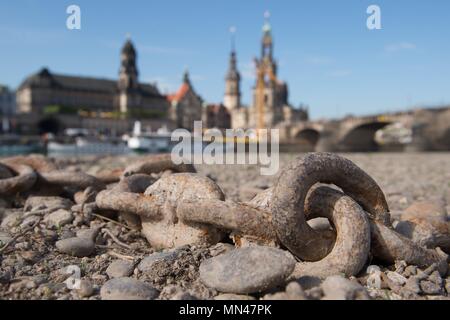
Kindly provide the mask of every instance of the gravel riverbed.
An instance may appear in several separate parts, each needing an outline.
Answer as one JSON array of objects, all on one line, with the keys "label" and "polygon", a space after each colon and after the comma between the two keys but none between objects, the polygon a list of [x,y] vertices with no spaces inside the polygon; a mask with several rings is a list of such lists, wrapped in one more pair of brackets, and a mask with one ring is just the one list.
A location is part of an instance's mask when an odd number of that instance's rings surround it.
[{"label": "gravel riverbed", "polygon": [[[0,275],[0,299],[214,299],[221,300],[244,299],[449,299],[450,285],[449,273],[440,275],[436,266],[418,268],[399,261],[394,265],[382,265],[370,258],[359,275],[348,278],[338,275],[324,279],[308,277],[293,282],[285,280],[293,269],[296,261],[286,250],[262,247],[248,247],[244,253],[235,250],[232,240],[227,237],[214,246],[185,246],[169,250],[154,250],[141,233],[114,215],[81,214],[73,208],[74,203],[65,199],[53,199],[58,205],[58,209],[44,214],[41,221],[34,215],[25,215],[28,210],[51,208],[47,199],[34,208],[32,203],[25,207],[26,199],[4,199],[0,198]],[[434,203],[445,214],[450,211],[450,153],[387,153],[351,154],[342,155],[353,161],[377,181],[386,196],[393,220],[399,220],[403,211],[418,202]],[[257,165],[195,165],[199,174],[211,178],[221,187],[228,200],[248,201],[261,191],[273,185],[278,176],[262,176]],[[59,158],[54,161],[67,172],[83,171],[93,175],[105,169],[123,168],[138,158],[129,156],[104,157]],[[294,154],[280,154],[280,168],[300,155]],[[32,230],[22,231],[32,224]],[[278,265],[268,268],[267,263]]]}]

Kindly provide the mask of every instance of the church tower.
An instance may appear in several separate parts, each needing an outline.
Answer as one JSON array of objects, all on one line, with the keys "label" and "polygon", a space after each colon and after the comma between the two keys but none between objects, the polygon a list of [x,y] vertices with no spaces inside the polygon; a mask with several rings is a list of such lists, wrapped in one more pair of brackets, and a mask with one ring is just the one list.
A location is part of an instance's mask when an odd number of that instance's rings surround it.
[{"label": "church tower", "polygon": [[240,98],[241,100],[240,83],[241,78],[237,68],[237,61],[235,48],[234,41],[234,31],[232,27],[231,31],[232,33],[231,38],[231,51],[229,61],[229,66],[225,80],[225,86],[224,105],[229,111],[233,110],[241,108]]},{"label": "church tower", "polygon": [[273,57],[273,40],[271,26],[269,22],[270,15],[267,11],[265,14],[265,22],[263,26],[263,36],[261,42],[261,58],[255,59],[256,71],[256,83],[253,92],[253,102],[250,125],[257,128],[270,128],[283,120],[283,104],[280,93],[280,83],[277,78],[277,64]]},{"label": "church tower", "polygon": [[123,47],[121,53],[121,65],[119,73],[118,87],[119,91],[119,106],[120,112],[124,113],[129,112],[131,108],[139,106],[139,93],[138,72],[136,64],[137,56],[136,51],[133,44],[129,37]]}]

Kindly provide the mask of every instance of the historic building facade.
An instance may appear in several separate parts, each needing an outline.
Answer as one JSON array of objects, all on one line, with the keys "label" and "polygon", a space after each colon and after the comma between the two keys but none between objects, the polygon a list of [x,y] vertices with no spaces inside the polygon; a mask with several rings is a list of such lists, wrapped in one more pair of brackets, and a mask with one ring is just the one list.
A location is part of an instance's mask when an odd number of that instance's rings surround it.
[{"label": "historic building facade", "polygon": [[[86,117],[97,118],[100,126],[104,118],[105,126],[110,123],[112,119],[148,119],[153,121],[158,118],[161,122],[166,121],[169,104],[165,96],[161,94],[155,85],[138,82],[137,54],[132,42],[128,38],[121,51],[121,63],[118,80],[114,80],[56,74],[45,68],[26,78],[17,90],[17,113],[28,119],[37,119],[51,115],[56,118],[67,119],[82,116]],[[72,119],[71,123],[78,122]]]},{"label": "historic building facade", "polygon": [[306,108],[295,108],[290,105],[288,99],[288,85],[284,82],[279,80],[277,76],[277,64],[273,56],[273,40],[270,23],[266,20],[263,29],[263,35],[261,45],[261,55],[259,59],[255,59],[256,73],[256,81],[252,91],[252,105],[248,108],[241,106],[240,75],[237,69],[237,62],[236,53],[233,47],[230,55],[229,66],[225,82],[225,87],[224,104],[231,116],[231,124],[232,128],[272,128],[282,123],[287,124],[295,122],[308,120],[308,112]]},{"label": "historic building facade", "polygon": [[15,112],[15,93],[8,88],[7,86],[0,85],[0,116],[9,116],[14,114]]},{"label": "historic building facade", "polygon": [[194,128],[194,121],[202,121],[204,109],[203,106],[203,99],[196,93],[190,80],[188,71],[185,71],[182,84],[176,93],[167,96],[170,106],[168,115],[170,120],[174,121],[177,127],[186,129],[192,131]]}]

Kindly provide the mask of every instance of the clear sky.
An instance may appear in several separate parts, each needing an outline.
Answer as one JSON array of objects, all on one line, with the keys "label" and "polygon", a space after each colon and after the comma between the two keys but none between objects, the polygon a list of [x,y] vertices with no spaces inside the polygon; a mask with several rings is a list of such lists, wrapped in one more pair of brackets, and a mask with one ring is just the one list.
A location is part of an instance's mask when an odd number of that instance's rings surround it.
[{"label": "clear sky", "polygon": [[[304,103],[309,105],[312,118],[340,117],[350,114],[368,114],[405,109],[423,105],[429,106],[450,103],[450,1],[446,0],[253,0],[131,0],[127,1],[85,0],[2,0],[0,4],[0,82],[16,88],[27,75],[47,66],[53,72],[102,77],[116,79],[118,73],[120,48],[129,32],[138,50],[138,64],[141,81],[157,82],[163,92],[176,90],[180,84],[183,71],[188,66],[195,89],[208,102],[222,102],[230,44],[229,26],[235,26],[239,68],[243,78],[241,89],[244,103],[250,104],[254,73],[252,59],[259,54],[264,11],[269,10],[275,45],[274,54],[279,64],[279,78],[288,82],[290,91],[290,102],[295,106]],[[66,7],[72,4],[81,6],[82,30],[67,30],[66,25]],[[382,30],[367,30],[367,6],[377,4],[381,9]]]}]

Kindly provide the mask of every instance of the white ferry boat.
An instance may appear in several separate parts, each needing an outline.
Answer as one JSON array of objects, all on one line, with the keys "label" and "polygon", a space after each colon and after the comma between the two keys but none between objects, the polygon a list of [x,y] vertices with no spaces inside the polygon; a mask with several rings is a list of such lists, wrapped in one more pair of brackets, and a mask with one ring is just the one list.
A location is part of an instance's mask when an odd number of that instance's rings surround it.
[{"label": "white ferry boat", "polygon": [[128,148],[136,152],[150,152],[148,153],[165,152],[170,151],[171,147],[171,132],[165,127],[160,128],[155,132],[142,132],[141,127],[141,123],[137,120],[134,125],[133,132],[132,136],[128,140]]}]

